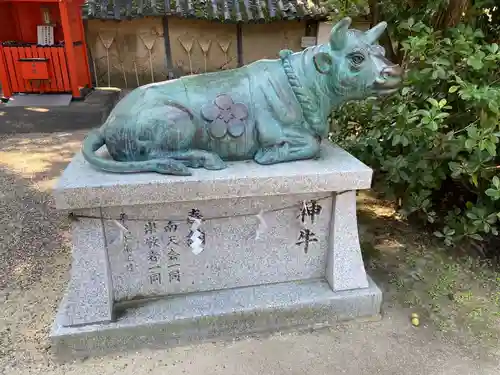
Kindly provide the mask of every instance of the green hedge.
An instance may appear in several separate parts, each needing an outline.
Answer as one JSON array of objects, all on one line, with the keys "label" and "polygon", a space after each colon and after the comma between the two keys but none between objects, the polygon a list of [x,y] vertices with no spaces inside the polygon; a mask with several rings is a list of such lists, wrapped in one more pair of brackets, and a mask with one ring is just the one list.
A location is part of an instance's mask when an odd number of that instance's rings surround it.
[{"label": "green hedge", "polygon": [[382,100],[371,98],[363,102],[347,104],[333,115],[331,140],[341,145],[376,170],[375,187],[395,199],[402,215],[415,217],[431,224],[436,235],[449,245],[465,240],[481,241],[487,235],[497,235],[500,228],[500,158],[497,153],[500,135],[500,52],[498,44],[486,42],[482,31],[463,25],[441,32],[436,32],[423,23],[410,20],[398,24],[398,33],[408,35],[402,43],[403,65],[407,72],[405,85],[399,94]]}]

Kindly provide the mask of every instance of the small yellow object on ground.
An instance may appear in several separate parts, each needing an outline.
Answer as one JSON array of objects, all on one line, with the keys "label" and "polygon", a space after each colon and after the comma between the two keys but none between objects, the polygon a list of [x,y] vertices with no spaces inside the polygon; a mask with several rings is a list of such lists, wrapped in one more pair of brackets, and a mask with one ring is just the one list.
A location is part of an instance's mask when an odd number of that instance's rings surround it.
[{"label": "small yellow object on ground", "polygon": [[414,318],[411,319],[411,322],[413,326],[418,327],[420,324],[419,319],[414,317]]}]

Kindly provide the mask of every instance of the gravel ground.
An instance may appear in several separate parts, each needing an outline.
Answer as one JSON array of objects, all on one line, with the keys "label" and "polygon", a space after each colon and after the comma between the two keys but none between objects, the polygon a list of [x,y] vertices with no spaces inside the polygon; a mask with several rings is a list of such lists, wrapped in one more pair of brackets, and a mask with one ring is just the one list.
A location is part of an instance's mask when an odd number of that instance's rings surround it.
[{"label": "gravel ground", "polygon": [[32,363],[40,365],[48,363],[47,351],[49,347],[47,339],[49,326],[66,283],[70,260],[70,253],[68,237],[68,221],[55,210],[50,193],[50,189],[57,176],[79,146],[83,133],[55,136],[32,135],[25,137],[5,137],[0,140],[0,260],[4,271],[0,273],[0,299],[3,303],[0,326],[0,369]]},{"label": "gravel ground", "polygon": [[0,300],[3,304],[0,314],[0,372],[7,375],[42,374],[46,375],[79,374],[83,373],[132,375],[141,374],[212,374],[304,374],[312,372],[319,375],[337,373],[356,375],[365,374],[410,374],[414,375],[447,374],[498,374],[498,360],[489,354],[445,340],[424,324],[417,330],[408,323],[408,312],[386,304],[383,318],[380,322],[342,324],[333,329],[301,334],[288,334],[258,339],[247,339],[230,343],[205,344],[168,350],[144,351],[125,355],[91,359],[58,365],[51,356],[48,335],[57,307],[66,286],[70,262],[68,223],[66,218],[56,212],[50,193],[53,183],[80,145],[84,131],[71,134],[33,135],[0,138],[0,263],[3,267],[0,277]]}]

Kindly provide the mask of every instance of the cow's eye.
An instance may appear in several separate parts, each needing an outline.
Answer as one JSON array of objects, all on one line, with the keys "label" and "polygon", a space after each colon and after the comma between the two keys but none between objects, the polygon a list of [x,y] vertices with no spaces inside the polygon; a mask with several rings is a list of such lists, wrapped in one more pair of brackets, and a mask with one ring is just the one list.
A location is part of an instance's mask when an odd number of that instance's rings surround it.
[{"label": "cow's eye", "polygon": [[354,65],[361,65],[364,61],[365,59],[363,55],[358,53],[351,55],[351,60]]}]

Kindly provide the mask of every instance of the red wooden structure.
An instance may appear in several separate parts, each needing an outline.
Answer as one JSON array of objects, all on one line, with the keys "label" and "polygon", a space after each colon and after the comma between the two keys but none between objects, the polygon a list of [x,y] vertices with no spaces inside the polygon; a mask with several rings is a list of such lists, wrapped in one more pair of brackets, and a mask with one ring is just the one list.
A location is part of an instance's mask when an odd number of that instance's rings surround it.
[{"label": "red wooden structure", "polygon": [[[91,88],[91,79],[88,61],[81,10],[84,0],[0,0],[0,80],[5,98],[15,93],[71,93],[73,97],[78,98],[82,96],[81,89],[86,87]],[[40,29],[45,30],[44,38],[45,42],[40,42]]]}]

